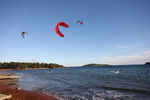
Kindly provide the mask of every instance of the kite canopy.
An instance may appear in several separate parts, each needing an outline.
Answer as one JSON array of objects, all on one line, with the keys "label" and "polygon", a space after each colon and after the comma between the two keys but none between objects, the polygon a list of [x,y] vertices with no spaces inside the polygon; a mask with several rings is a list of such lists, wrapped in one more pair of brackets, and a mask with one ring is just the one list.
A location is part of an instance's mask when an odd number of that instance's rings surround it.
[{"label": "kite canopy", "polygon": [[59,27],[59,26],[63,26],[67,28],[70,26],[64,22],[60,22],[56,25],[55,30],[56,32],[59,36],[64,37],[64,35],[60,32]]},{"label": "kite canopy", "polygon": [[22,38],[24,38],[24,35],[25,33],[28,34],[28,32],[22,32],[21,36],[22,34]]},{"label": "kite canopy", "polygon": [[79,22],[81,26],[83,25],[83,21],[82,20],[78,20],[76,23],[76,26]]}]

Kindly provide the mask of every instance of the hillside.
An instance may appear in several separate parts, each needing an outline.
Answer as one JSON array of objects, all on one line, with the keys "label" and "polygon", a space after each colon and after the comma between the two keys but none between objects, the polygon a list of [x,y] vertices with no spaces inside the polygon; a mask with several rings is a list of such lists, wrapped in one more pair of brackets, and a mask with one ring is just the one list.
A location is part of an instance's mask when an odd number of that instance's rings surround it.
[{"label": "hillside", "polygon": [[111,66],[107,64],[85,64],[87,65],[83,65],[83,67],[92,66]]},{"label": "hillside", "polygon": [[145,65],[150,65],[150,62],[146,62]]}]

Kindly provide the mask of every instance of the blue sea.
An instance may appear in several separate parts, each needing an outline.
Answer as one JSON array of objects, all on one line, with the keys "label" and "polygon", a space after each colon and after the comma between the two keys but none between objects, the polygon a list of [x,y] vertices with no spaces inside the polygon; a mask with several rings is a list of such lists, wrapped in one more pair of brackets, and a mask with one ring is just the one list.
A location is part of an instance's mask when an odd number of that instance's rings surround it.
[{"label": "blue sea", "polygon": [[[75,67],[56,69],[50,69],[28,70],[6,71],[2,71],[8,73],[18,73],[20,76],[19,81],[20,79],[20,84],[19,82],[20,87],[24,90],[30,90],[40,92],[57,97],[60,100],[150,100],[150,65],[113,65],[115,66],[111,66],[83,67]],[[122,69],[121,73],[116,73],[121,69]]]}]

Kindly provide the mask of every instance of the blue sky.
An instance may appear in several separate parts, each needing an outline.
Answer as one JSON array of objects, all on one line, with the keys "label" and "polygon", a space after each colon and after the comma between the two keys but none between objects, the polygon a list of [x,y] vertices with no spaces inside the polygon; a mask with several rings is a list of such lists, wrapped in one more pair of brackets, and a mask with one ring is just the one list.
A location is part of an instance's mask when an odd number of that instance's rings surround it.
[{"label": "blue sky", "polygon": [[[81,66],[85,64],[93,63],[118,65],[123,64],[144,64],[145,62],[150,61],[150,5],[150,0],[0,0],[0,62],[32,62],[33,58],[35,62],[54,63],[60,64],[66,66]],[[56,24],[61,21],[66,22],[70,28],[60,27],[60,31],[66,36],[63,38],[57,35],[54,29],[55,29]],[[83,26],[75,25],[77,20],[83,20]],[[20,36],[23,31],[26,31],[30,34],[26,34],[24,39]]]}]

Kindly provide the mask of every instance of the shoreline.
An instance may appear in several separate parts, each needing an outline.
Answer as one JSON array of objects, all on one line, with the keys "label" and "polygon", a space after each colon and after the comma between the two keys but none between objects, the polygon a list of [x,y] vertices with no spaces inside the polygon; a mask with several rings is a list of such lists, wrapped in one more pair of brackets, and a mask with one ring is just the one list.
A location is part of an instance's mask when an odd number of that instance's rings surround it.
[{"label": "shoreline", "polygon": [[31,70],[44,69],[55,69],[64,68],[68,68],[66,67],[59,67],[55,68],[31,68],[21,69],[17,68],[19,69],[0,69],[0,73],[2,71],[6,71],[19,70]]},{"label": "shoreline", "polygon": [[[20,83],[19,79],[15,78],[11,79],[5,79],[1,78],[0,81],[1,82],[16,88],[20,88],[19,87],[18,83]],[[4,76],[8,77],[13,76],[19,76],[17,74],[13,73],[0,73],[0,76]]]},{"label": "shoreline", "polygon": [[[19,87],[18,83],[20,82],[19,79],[0,79],[0,93],[9,94],[13,97],[10,98],[10,100],[59,100],[55,98],[55,97],[41,93],[32,91],[24,90],[19,90]],[[10,76],[14,75],[12,76],[18,75],[14,73],[0,73],[0,76]]]},{"label": "shoreline", "polygon": [[0,71],[6,71],[19,70],[30,70],[43,69],[52,69],[50,68],[28,68],[26,69],[0,69]]}]

